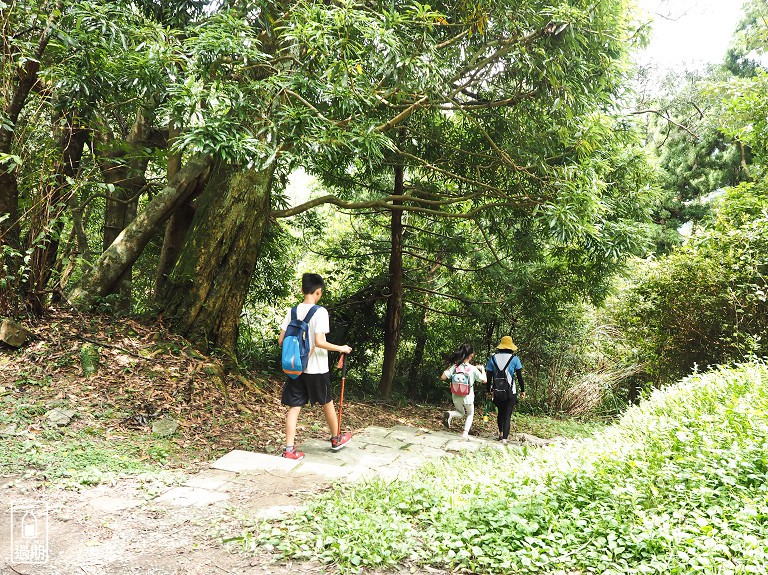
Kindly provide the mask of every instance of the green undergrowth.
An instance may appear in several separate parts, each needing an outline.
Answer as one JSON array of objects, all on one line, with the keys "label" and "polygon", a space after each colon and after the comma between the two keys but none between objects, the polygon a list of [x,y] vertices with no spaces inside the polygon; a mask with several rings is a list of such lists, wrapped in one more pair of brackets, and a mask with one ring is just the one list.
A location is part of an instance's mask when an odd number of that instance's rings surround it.
[{"label": "green undergrowth", "polygon": [[576,573],[738,574],[768,572],[768,366],[751,364],[692,376],[672,387],[655,393],[640,406],[631,408],[617,423],[591,436],[536,450],[490,450],[476,455],[446,459],[428,466],[412,479],[341,486],[311,501],[301,512],[283,521],[263,524],[241,538],[245,546],[270,549],[286,558],[323,560],[349,571],[409,564],[414,568],[426,565],[469,572],[569,574]]},{"label": "green undergrowth", "polygon": [[128,436],[119,438],[94,438],[83,432],[46,430],[38,437],[20,436],[0,439],[0,476],[9,475],[42,482],[56,487],[77,488],[107,483],[126,477],[135,477],[152,493],[155,483],[158,488],[176,481],[176,472],[167,465],[168,458],[177,448],[168,441]]},{"label": "green undergrowth", "polygon": [[6,394],[0,394],[0,476],[15,476],[59,487],[78,488],[113,481],[120,478],[135,477],[151,491],[154,483],[171,483],[175,481],[173,468],[190,455],[170,439],[128,430],[110,431],[110,425],[118,421],[124,414],[105,411],[96,418],[91,414],[74,410],[75,416],[70,425],[62,427],[47,422],[45,414],[55,407],[68,408],[67,403],[61,400],[38,401],[30,396]]},{"label": "green undergrowth", "polygon": [[[582,420],[568,417],[560,418],[513,413],[511,420],[510,433],[525,433],[546,439],[550,439],[558,437],[573,438],[579,438],[591,436],[598,431],[604,429],[605,423],[598,420]],[[496,423],[496,414],[493,407],[489,416],[491,427],[495,429]]]}]

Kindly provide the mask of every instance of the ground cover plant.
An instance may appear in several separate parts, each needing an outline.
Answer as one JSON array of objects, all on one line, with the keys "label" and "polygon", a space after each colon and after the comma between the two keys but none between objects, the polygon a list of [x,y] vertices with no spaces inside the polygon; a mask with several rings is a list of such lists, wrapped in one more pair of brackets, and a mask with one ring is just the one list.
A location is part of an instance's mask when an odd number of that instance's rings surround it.
[{"label": "ground cover plant", "polygon": [[588,438],[564,442],[539,451],[495,450],[430,465],[412,480],[389,482],[377,480],[355,486],[342,486],[311,501],[301,513],[285,520],[261,525],[258,531],[241,538],[247,546],[261,545],[287,558],[318,558],[347,570],[407,563],[491,573],[666,573],[764,573],[768,567],[768,455],[765,449],[768,432],[768,367],[760,362],[693,375],[675,385],[655,393],[640,406],[631,408],[618,423]]}]

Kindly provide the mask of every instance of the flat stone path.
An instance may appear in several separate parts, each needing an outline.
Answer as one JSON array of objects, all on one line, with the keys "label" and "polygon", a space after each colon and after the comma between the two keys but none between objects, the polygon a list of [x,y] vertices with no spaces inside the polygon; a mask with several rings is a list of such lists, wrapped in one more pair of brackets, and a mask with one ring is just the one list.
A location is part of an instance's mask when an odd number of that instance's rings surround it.
[{"label": "flat stone path", "polygon": [[[502,447],[498,442],[471,436],[467,441],[455,432],[440,432],[404,426],[397,426],[392,428],[370,427],[353,435],[352,441],[340,451],[331,451],[329,441],[311,440],[300,443],[297,447],[306,454],[300,462],[272,455],[239,450],[231,451],[211,464],[210,469],[194,475],[183,485],[169,490],[154,501],[175,506],[204,506],[223,501],[244,482],[264,481],[264,473],[300,483],[301,476],[310,476],[334,480],[355,480],[377,476],[389,479],[402,478],[428,461],[451,453],[475,451],[485,447]],[[262,510],[260,515],[269,516],[290,510],[282,506]]]}]

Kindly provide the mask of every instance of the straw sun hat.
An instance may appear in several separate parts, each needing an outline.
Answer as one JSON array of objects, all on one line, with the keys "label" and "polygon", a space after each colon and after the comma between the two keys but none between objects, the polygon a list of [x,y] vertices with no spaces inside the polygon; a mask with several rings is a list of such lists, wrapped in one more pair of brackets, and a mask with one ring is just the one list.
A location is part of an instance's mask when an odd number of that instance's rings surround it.
[{"label": "straw sun hat", "polygon": [[500,342],[497,347],[497,349],[502,349],[514,351],[518,349],[510,336],[503,336]]}]

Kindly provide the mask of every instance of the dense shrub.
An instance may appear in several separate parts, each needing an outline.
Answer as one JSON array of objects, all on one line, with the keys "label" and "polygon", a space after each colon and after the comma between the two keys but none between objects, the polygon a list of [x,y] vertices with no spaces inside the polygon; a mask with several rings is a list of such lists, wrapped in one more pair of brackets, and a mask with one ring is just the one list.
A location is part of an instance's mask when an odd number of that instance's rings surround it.
[{"label": "dense shrub", "polygon": [[749,184],[732,189],[722,198],[706,228],[695,234],[689,241],[666,257],[649,261],[637,267],[627,289],[615,304],[616,316],[639,350],[653,382],[664,383],[688,373],[694,368],[739,361],[750,355],[765,356],[768,352],[768,285],[766,279],[768,272],[768,204],[764,190]]}]

